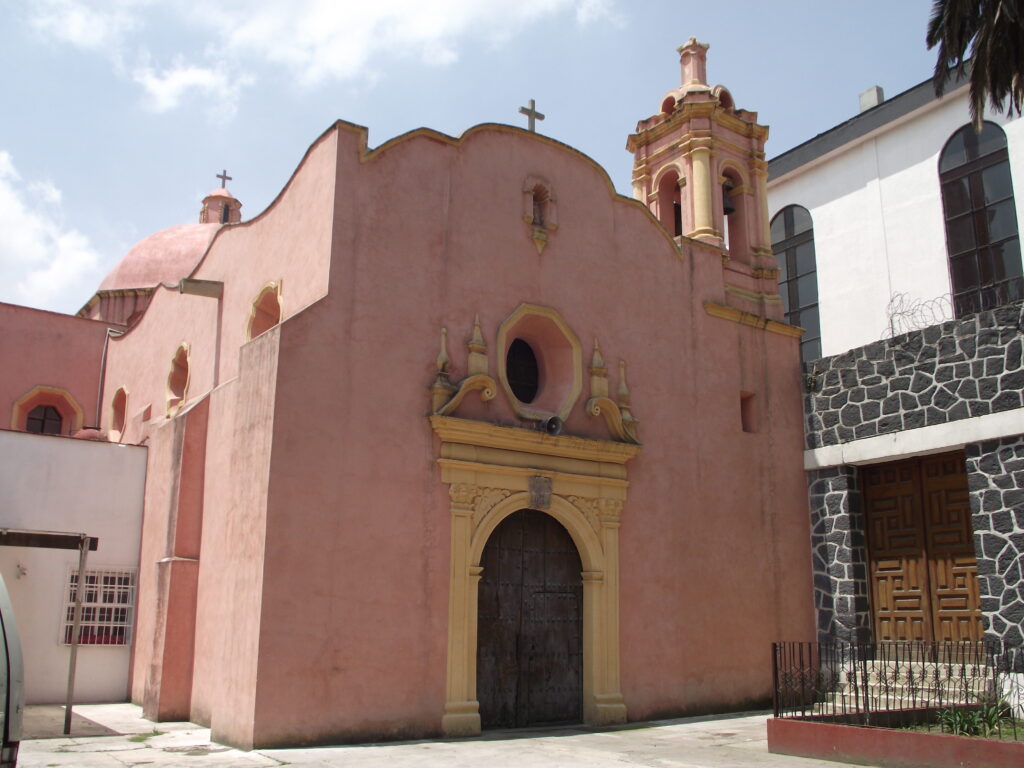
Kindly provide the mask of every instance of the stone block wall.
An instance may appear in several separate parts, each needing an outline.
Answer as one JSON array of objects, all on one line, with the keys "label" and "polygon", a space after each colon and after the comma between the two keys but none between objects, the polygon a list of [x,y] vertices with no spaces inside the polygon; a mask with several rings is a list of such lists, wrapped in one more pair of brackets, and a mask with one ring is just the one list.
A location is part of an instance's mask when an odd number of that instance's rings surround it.
[{"label": "stone block wall", "polygon": [[[805,364],[805,447],[814,449],[902,431],[1018,409],[1024,405],[1024,301],[933,326]],[[965,446],[983,615],[988,637],[1024,647],[1024,433],[1024,410],[1020,410],[1019,428],[999,439]],[[858,640],[870,637],[865,538],[855,466],[819,468],[808,473],[811,514],[815,598],[819,635]]]},{"label": "stone block wall", "polygon": [[966,460],[976,546],[979,582],[987,636],[1000,639],[1016,647],[1024,646],[1024,531],[1024,435],[966,446]]},{"label": "stone block wall", "polygon": [[852,466],[838,466],[808,472],[810,496],[812,559],[814,577],[814,600],[819,641],[835,637],[856,643],[870,640],[870,618],[868,600],[866,545],[860,498],[857,468]]},{"label": "stone block wall", "polygon": [[1020,408],[1024,402],[1024,369],[1022,365],[1022,329],[1024,325],[1024,303],[1018,303],[919,330],[805,364],[809,393],[805,396],[806,448],[811,449],[894,432]]}]

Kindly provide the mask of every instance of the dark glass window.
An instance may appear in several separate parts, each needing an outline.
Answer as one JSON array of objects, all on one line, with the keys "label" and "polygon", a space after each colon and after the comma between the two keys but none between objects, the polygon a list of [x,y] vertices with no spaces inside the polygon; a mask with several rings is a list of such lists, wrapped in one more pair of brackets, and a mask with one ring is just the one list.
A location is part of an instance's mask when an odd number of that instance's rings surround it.
[{"label": "dark glass window", "polygon": [[62,417],[55,407],[46,405],[39,405],[32,409],[27,416],[26,427],[26,431],[38,434],[60,434],[62,426]]},{"label": "dark glass window", "polygon": [[786,322],[804,329],[805,333],[801,340],[801,358],[805,361],[821,358],[821,339],[819,318],[815,252],[811,216],[805,208],[793,205],[783,209],[771,221],[772,248],[780,270],[779,291],[785,313]]},{"label": "dark glass window", "polygon": [[1005,135],[997,125],[985,121],[980,135],[969,125],[962,127],[950,138],[940,157],[939,167],[954,313],[960,317],[1024,298],[1024,289],[1017,222]]},{"label": "dark glass window", "polygon": [[539,386],[539,369],[536,356],[529,344],[521,339],[517,338],[510,344],[506,359],[506,373],[510,388],[517,399],[524,403],[530,403],[535,399]]}]

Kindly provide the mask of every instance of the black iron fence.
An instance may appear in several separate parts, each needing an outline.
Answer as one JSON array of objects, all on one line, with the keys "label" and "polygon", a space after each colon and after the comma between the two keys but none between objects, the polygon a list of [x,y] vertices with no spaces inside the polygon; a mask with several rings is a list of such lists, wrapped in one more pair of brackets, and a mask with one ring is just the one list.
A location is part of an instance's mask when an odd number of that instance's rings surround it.
[{"label": "black iron fence", "polygon": [[1009,739],[1024,740],[1024,648],[991,643],[942,643],[914,642],[850,643],[837,640],[828,642],[785,642],[773,644],[774,714],[781,718],[799,718],[880,727],[906,727]]}]

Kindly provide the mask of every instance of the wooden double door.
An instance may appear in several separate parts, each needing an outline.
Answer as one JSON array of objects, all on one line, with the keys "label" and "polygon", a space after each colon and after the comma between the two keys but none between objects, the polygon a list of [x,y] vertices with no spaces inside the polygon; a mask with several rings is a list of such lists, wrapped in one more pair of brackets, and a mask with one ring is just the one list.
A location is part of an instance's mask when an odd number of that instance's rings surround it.
[{"label": "wooden double door", "polygon": [[962,451],[869,466],[862,473],[874,637],[876,641],[977,641],[982,639],[979,592],[967,481]]},{"label": "wooden double door", "polygon": [[521,510],[502,521],[489,538],[482,557],[482,571],[478,594],[477,692],[482,728],[503,728],[582,721],[582,568],[579,554],[567,530],[548,514],[533,510]]}]

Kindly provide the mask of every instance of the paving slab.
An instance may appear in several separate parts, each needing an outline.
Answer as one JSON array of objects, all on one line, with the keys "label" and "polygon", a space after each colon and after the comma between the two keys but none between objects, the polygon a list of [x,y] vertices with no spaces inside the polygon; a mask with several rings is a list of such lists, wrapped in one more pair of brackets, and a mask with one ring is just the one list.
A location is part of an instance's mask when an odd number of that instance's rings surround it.
[{"label": "paving slab", "polygon": [[19,762],[20,768],[130,768],[134,766],[217,768],[258,768],[288,765],[304,768],[371,768],[401,766],[516,768],[631,768],[639,765],[654,768],[839,768],[839,763],[772,754],[767,751],[766,713],[748,713],[647,722],[602,729],[583,726],[525,730],[491,731],[473,739],[433,740],[311,748],[240,751],[210,741],[210,730],[191,723],[153,723],[141,718],[141,709],[130,704],[77,706],[75,712],[114,734],[23,740]]}]

